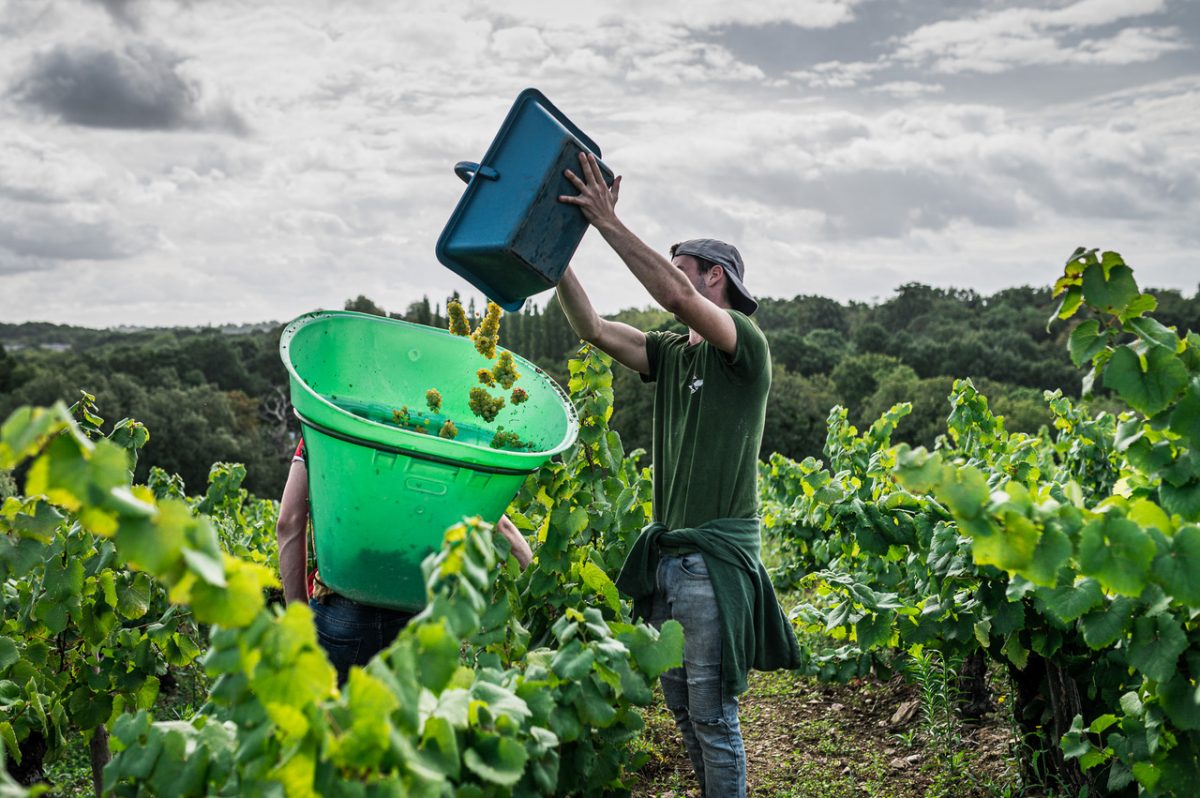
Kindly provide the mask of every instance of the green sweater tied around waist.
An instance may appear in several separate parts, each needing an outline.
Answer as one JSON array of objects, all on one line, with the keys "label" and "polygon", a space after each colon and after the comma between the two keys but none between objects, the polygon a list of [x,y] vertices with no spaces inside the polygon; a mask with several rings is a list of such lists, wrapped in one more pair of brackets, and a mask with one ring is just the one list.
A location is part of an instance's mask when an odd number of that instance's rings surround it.
[{"label": "green sweater tied around waist", "polygon": [[800,667],[800,651],[793,629],[778,602],[768,575],[760,559],[760,533],[758,520],[754,518],[724,518],[707,522],[698,527],[669,530],[663,523],[655,522],[645,527],[634,543],[616,580],[617,587],[632,599],[635,618],[649,618],[656,589],[658,563],[663,552],[698,552],[704,557],[718,606],[723,650],[722,679],[725,688],[735,695],[746,691],[748,669],[767,671]]}]

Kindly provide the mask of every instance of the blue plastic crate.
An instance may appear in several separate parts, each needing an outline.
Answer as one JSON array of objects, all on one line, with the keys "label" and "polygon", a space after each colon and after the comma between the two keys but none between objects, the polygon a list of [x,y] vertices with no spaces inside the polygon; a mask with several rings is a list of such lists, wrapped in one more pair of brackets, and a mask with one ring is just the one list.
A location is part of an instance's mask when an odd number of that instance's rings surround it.
[{"label": "blue plastic crate", "polygon": [[[436,253],[438,260],[482,291],[487,296],[509,312],[519,310],[527,297],[553,287],[561,278],[589,225],[577,207],[557,201],[560,195],[579,193],[562,174],[568,169],[580,174],[579,152],[586,149],[600,159],[600,148],[535,88],[522,90],[480,163],[459,162],[454,170],[468,185],[437,242]],[[601,162],[601,172],[609,186],[614,181],[613,173]]]}]

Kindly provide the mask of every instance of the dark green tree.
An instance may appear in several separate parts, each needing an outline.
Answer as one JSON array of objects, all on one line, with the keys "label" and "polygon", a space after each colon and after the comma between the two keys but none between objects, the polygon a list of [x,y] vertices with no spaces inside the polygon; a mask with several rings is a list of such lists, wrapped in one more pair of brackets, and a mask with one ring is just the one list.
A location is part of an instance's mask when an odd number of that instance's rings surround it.
[{"label": "dark green tree", "polygon": [[355,298],[346,301],[344,309],[349,311],[353,311],[386,317],[389,314],[364,295],[360,294]]}]

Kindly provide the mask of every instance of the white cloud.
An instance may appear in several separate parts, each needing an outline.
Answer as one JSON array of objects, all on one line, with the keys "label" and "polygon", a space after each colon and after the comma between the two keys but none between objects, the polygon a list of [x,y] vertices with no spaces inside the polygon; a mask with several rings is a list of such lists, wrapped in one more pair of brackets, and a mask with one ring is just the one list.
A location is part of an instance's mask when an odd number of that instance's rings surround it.
[{"label": "white cloud", "polygon": [[1014,68],[1037,65],[1106,63],[1123,64],[1152,61],[1167,53],[1188,47],[1181,31],[1173,26],[1150,26],[1125,29],[1112,36],[1103,36],[1077,41],[1077,33],[1126,20],[1156,15],[1165,9],[1164,0],[1083,0],[1063,8],[1008,7],[1001,10],[958,19],[934,22],[900,38],[892,60],[928,66],[941,73],[971,72],[998,73]]},{"label": "white cloud", "polygon": [[1063,8],[1045,11],[1041,15],[1050,25],[1066,27],[1091,27],[1111,24],[1127,19],[1158,13],[1166,8],[1166,0],[1080,0]]},{"label": "white cloud", "polygon": [[522,20],[535,20],[544,25],[580,29],[602,24],[632,28],[645,23],[664,23],[690,29],[706,29],[735,24],[757,26],[785,23],[804,28],[825,29],[851,21],[854,17],[854,10],[865,0],[757,0],[751,3],[735,4],[722,0],[661,0],[652,4],[637,0],[617,0],[605,3],[545,3],[538,0],[515,0],[503,4],[503,14]]},{"label": "white cloud", "polygon": [[492,36],[492,49],[500,58],[522,60],[539,60],[544,58],[549,54],[550,50],[536,28],[528,26],[520,26],[496,30]]},{"label": "white cloud", "polygon": [[885,94],[905,98],[918,97],[933,94],[939,94],[945,91],[943,85],[912,81],[891,81],[869,87],[865,90],[872,93]]},{"label": "white cloud", "polygon": [[884,61],[870,62],[850,62],[830,61],[816,64],[808,69],[789,72],[787,77],[814,88],[848,88],[857,86],[870,79],[876,74],[888,66]]},{"label": "white cloud", "polygon": [[[463,189],[450,167],[482,156],[519,89],[537,85],[603,147],[606,161],[626,177],[620,213],[633,229],[658,250],[686,237],[709,235],[735,240],[747,258],[749,287],[769,296],[814,293],[869,299],[908,279],[982,287],[1051,279],[1039,257],[1056,263],[1080,241],[1129,250],[1190,286],[1182,252],[1196,244],[1200,163],[1196,114],[1200,77],[1159,80],[1157,59],[1191,34],[1175,5],[1137,0],[1012,8],[879,35],[879,22],[907,9],[890,0],[832,2],[575,4],[446,2],[211,0],[201,3],[111,2],[115,19],[96,0],[46,0],[37,16],[0,5],[0,90],[11,88],[39,54],[85,40],[96,51],[123,53],[156,46],[174,75],[206,102],[224,101],[244,119],[249,132],[238,137],[200,125],[145,130],[85,128],[53,122],[13,103],[0,104],[0,219],[0,316],[106,323],[201,323],[285,318],[362,293],[394,311],[426,295],[438,303],[451,291],[475,292],[434,258],[435,241]],[[1088,63],[1090,76],[1121,75],[1127,87],[1115,93],[1082,92],[1077,102],[1043,102],[1034,85],[1019,104],[974,90],[989,84],[1012,88],[1002,72],[1033,62],[1047,67]],[[574,263],[603,312],[650,300],[595,233],[586,236]],[[753,50],[754,38],[788,43],[795,34],[797,59],[834,48],[804,48],[815,36],[876,35],[853,54],[791,70],[768,66],[782,53]],[[859,15],[858,27],[827,33]],[[1125,63],[1147,64],[1133,80]],[[935,81],[938,70],[962,73]]]}]

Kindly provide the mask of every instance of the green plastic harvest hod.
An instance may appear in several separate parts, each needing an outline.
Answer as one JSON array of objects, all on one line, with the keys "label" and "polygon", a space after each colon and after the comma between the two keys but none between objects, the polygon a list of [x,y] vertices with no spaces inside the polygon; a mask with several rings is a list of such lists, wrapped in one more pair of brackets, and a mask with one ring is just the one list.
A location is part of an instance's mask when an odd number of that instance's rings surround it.
[{"label": "green plastic harvest hod", "polygon": [[[579,427],[575,410],[560,387],[531,362],[513,355],[528,400],[516,406],[508,400],[493,423],[485,423],[468,408],[469,390],[478,385],[476,373],[497,363],[478,354],[471,340],[436,328],[350,311],[320,311],[299,316],[286,327],[280,339],[280,355],[290,374],[291,401],[302,424],[308,474],[310,511],[321,580],[339,594],[366,604],[409,610],[421,609],[427,599],[419,563],[441,544],[446,529],[472,515],[494,523],[502,514],[528,474],[574,443]],[[525,448],[513,450],[491,448],[490,441],[500,426],[519,437]],[[426,422],[427,435],[398,426],[394,420],[405,409],[412,423]],[[443,398],[440,412],[431,412],[425,400],[428,389],[437,389]],[[452,440],[436,436],[446,418],[454,422],[460,434]],[[496,386],[488,390],[494,395],[510,395]]]}]

